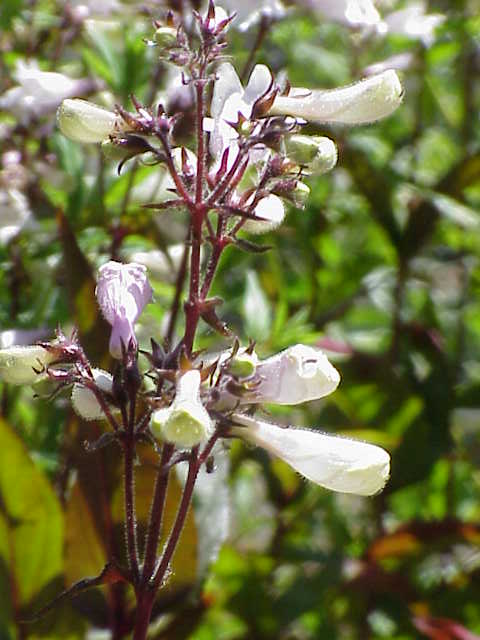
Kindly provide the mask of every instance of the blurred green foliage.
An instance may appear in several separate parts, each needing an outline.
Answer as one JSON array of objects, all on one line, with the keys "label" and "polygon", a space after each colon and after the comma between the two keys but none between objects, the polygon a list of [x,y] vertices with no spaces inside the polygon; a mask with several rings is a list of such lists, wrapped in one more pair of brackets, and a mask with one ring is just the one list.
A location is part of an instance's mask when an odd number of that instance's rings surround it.
[{"label": "blurred green foliage", "polygon": [[[362,76],[365,67],[395,55],[409,53],[403,106],[386,121],[360,129],[309,126],[307,131],[331,136],[339,146],[339,167],[325,176],[310,179],[311,197],[305,211],[291,210],[286,223],[264,241],[274,248],[258,256],[228,248],[214,285],[214,293],[224,298],[223,317],[242,339],[254,338],[263,357],[299,341],[324,347],[342,374],[342,384],[334,395],[303,408],[272,409],[279,422],[308,425],[378,443],[392,453],[392,476],[383,494],[370,499],[332,494],[303,482],[282,463],[235,443],[231,452],[229,536],[207,574],[198,570],[199,538],[219,528],[217,511],[207,513],[201,527],[192,515],[180,548],[171,588],[160,595],[152,638],[175,640],[332,640],[395,639],[471,640],[480,637],[480,127],[480,19],[476,2],[431,0],[428,10],[446,15],[430,45],[397,34],[363,35],[297,8],[267,33],[255,58],[277,72],[286,71],[292,86],[337,86]],[[87,454],[82,443],[100,436],[101,426],[84,425],[71,416],[66,393],[51,402],[33,398],[32,390],[0,386],[0,638],[84,638],[91,628],[110,630],[112,639],[126,636],[131,628],[132,594],[114,584],[74,599],[32,625],[22,622],[73,581],[99,573],[109,553],[124,554],[118,507],[119,459],[106,459],[104,451]],[[108,334],[99,317],[93,293],[95,267],[113,256],[127,259],[135,250],[166,249],[185,237],[183,214],[158,213],[142,208],[162,187],[162,170],[129,162],[118,177],[115,163],[102,157],[100,150],[72,144],[55,130],[54,110],[17,121],[15,113],[0,112],[0,138],[3,154],[18,148],[26,175],[23,189],[33,216],[19,234],[0,246],[0,329],[79,329],[94,364],[105,364]],[[0,9],[0,94],[16,85],[13,75],[18,59],[36,60],[42,69],[96,80],[105,104],[126,104],[131,93],[148,102],[161,100],[170,71],[143,42],[153,34],[148,14],[132,1],[110,19],[81,22],[68,2],[3,0]],[[174,291],[172,272],[165,277],[152,277],[156,302],[144,313],[141,337],[159,340]],[[231,31],[232,57],[241,71],[255,40],[257,26],[246,33]],[[152,475],[146,460],[139,468],[141,525],[147,516]],[[200,346],[217,348],[217,337],[204,325]],[[228,498],[219,485],[214,493],[222,504]],[[174,483],[170,492],[171,505],[180,488]],[[163,13],[152,3],[153,17]],[[212,551],[221,538],[213,536]]]}]

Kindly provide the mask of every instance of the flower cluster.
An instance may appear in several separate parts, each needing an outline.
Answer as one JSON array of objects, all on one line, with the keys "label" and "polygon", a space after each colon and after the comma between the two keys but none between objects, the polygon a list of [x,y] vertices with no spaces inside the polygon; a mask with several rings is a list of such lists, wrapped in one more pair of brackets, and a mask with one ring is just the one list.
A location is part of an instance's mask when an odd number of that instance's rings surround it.
[{"label": "flower cluster", "polygon": [[[67,98],[57,112],[61,132],[74,141],[114,146],[127,158],[146,154],[166,172],[166,201],[148,203],[151,208],[188,211],[189,217],[190,276],[189,296],[185,303],[185,336],[162,347],[152,340],[151,351],[142,350],[151,368],[142,372],[138,363],[138,342],[134,327],[153,294],[144,265],[109,261],[98,270],[96,295],[102,314],[111,327],[109,351],[118,364],[113,375],[90,365],[75,334],[70,340],[60,333],[53,342],[24,347],[14,346],[0,350],[0,376],[11,384],[29,384],[47,378],[61,386],[72,386],[72,406],[86,420],[106,419],[119,438],[150,437],[180,451],[209,450],[218,438],[239,437],[278,456],[311,481],[335,491],[370,495],[382,490],[389,473],[389,456],[381,447],[307,429],[284,428],[255,418],[255,409],[262,404],[295,405],[325,397],[336,389],[341,377],[321,350],[300,343],[262,361],[252,345],[242,348],[237,340],[220,355],[199,355],[192,349],[198,322],[202,319],[224,335],[231,333],[217,315],[218,299],[207,297],[223,249],[231,243],[256,251],[254,245],[237,236],[241,232],[256,234],[272,230],[284,221],[286,201],[302,207],[309,194],[305,178],[332,170],[338,160],[335,143],[327,137],[302,133],[304,123],[366,124],[390,115],[402,101],[402,88],[395,72],[390,69],[346,87],[332,90],[297,88],[281,90],[268,66],[255,65],[244,88],[232,64],[219,61],[231,17],[211,4],[206,16],[196,15],[202,55],[192,51],[181,28],[176,28],[173,19],[165,27],[159,24],[153,41],[167,60],[190,71],[190,84],[197,101],[197,152],[175,146],[174,119],[161,104],[155,111],[134,99],[135,114],[118,107],[116,113],[84,100]],[[205,87],[214,79],[209,108]],[[209,217],[211,212],[217,215],[216,232]]]}]

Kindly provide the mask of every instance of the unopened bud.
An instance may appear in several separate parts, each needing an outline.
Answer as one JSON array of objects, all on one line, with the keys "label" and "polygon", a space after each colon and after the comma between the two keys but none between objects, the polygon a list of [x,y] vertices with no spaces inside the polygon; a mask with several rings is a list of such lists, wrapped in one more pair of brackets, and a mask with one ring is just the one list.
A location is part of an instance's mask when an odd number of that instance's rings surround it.
[{"label": "unopened bud", "polygon": [[248,219],[244,224],[243,230],[253,234],[261,234],[266,233],[275,229],[283,222],[285,215],[285,209],[282,200],[277,196],[272,194],[260,200],[256,206],[254,212],[261,219],[257,220]]},{"label": "unopened bud", "polygon": [[291,195],[293,203],[297,208],[302,209],[305,207],[307,202],[310,195],[310,188],[304,182],[298,181],[296,186]]},{"label": "unopened bud", "polygon": [[173,28],[169,27],[159,27],[155,32],[154,36],[154,40],[156,44],[162,48],[166,49],[173,46],[177,44],[177,30]]},{"label": "unopened bud", "polygon": [[[89,421],[104,419],[105,414],[93,391],[86,387],[80,384],[75,384],[72,389],[71,399],[74,410],[82,419]],[[110,373],[101,369],[92,369],[92,373],[97,387],[105,394],[112,395],[113,379]],[[111,407],[113,411],[117,410],[113,407]]]},{"label": "unopened bud", "polygon": [[190,448],[207,440],[213,432],[213,422],[201,401],[200,394],[201,377],[199,371],[193,369],[183,374],[179,379],[176,386],[176,395],[171,407],[155,411],[152,417],[151,429],[155,436],[182,448]]},{"label": "unopened bud", "polygon": [[241,378],[246,378],[252,376],[255,372],[258,361],[258,358],[255,352],[250,354],[245,350],[243,351],[239,351],[229,363],[229,369],[230,373]]},{"label": "unopened bud", "polygon": [[91,102],[79,99],[68,99],[63,101],[57,112],[57,121],[60,129],[65,136],[74,141],[84,143],[97,143],[101,142],[119,130],[122,122],[121,118],[117,114]]},{"label": "unopened bud", "polygon": [[32,345],[30,346],[12,346],[8,348],[0,350],[0,379],[11,384],[33,384],[44,378],[44,374],[37,372],[55,360],[55,355],[39,345]]},{"label": "unopened bud", "polygon": [[329,171],[336,165],[338,155],[335,143],[329,138],[322,136],[316,136],[298,135],[296,134],[288,137],[285,144],[288,157],[304,167],[304,172],[309,174],[320,175]]}]

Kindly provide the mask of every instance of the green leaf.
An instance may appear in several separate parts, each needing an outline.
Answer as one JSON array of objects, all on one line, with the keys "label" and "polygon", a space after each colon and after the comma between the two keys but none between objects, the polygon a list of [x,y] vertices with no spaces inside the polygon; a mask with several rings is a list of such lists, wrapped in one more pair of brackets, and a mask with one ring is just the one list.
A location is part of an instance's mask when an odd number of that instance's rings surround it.
[{"label": "green leaf", "polygon": [[62,554],[63,548],[63,516],[59,502],[47,479],[36,467],[26,451],[22,442],[6,422],[0,419],[0,591],[4,590],[5,584],[9,584],[8,595],[2,600],[1,613],[9,611],[14,614],[24,607],[52,580],[62,572],[63,564]]}]

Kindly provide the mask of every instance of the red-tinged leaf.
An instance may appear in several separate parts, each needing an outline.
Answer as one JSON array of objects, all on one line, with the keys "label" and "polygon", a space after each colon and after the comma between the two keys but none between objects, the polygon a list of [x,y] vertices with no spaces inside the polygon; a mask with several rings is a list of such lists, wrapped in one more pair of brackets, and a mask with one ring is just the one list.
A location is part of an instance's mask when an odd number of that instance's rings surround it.
[{"label": "red-tinged leaf", "polygon": [[439,618],[428,616],[415,616],[412,621],[416,629],[432,640],[480,640],[480,636],[471,632],[458,622],[447,618]]}]

